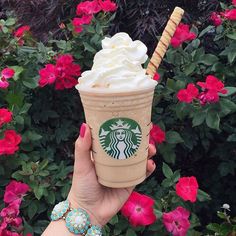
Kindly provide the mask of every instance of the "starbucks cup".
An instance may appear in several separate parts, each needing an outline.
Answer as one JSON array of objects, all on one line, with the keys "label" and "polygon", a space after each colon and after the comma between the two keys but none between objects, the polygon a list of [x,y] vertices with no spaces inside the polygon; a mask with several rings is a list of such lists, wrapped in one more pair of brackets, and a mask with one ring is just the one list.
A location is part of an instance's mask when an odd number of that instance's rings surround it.
[{"label": "starbucks cup", "polygon": [[142,182],[146,177],[146,170],[149,142],[149,135],[151,123],[151,116],[152,104],[155,86],[153,85],[140,89],[132,90],[123,92],[106,89],[86,89],[82,87],[78,87],[84,109],[86,121],[91,129],[92,137],[92,153],[95,164],[95,168],[99,183],[105,186],[115,188],[121,188],[134,186]]}]

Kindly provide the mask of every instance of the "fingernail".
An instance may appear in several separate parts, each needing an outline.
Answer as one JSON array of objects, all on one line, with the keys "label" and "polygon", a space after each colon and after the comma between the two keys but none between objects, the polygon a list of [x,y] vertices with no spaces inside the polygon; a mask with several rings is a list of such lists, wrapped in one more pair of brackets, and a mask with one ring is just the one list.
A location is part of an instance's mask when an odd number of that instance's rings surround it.
[{"label": "fingernail", "polygon": [[83,138],[84,138],[85,132],[86,131],[86,127],[85,123],[83,123],[80,128],[80,137]]}]

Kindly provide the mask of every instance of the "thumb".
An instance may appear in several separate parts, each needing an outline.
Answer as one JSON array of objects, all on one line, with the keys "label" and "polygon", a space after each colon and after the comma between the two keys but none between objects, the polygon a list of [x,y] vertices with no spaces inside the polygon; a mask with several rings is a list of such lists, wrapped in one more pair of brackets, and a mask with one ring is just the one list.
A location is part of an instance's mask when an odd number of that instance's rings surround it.
[{"label": "thumb", "polygon": [[92,146],[91,132],[89,127],[87,124],[83,123],[80,128],[80,135],[76,141],[75,146],[75,159],[74,170],[74,174],[77,174],[81,175],[86,174],[93,168],[93,163],[91,159],[91,144]]}]

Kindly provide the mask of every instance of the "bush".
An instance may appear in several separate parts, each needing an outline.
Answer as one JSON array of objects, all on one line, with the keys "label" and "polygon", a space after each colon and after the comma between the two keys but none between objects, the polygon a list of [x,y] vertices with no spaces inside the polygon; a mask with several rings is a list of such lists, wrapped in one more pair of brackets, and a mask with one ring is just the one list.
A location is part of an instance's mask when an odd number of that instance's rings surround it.
[{"label": "bush", "polygon": [[[154,212],[158,220],[150,226],[132,227],[124,216],[118,213],[104,229],[104,235],[167,235],[168,226],[165,220],[178,211],[185,216],[185,229],[190,219],[189,235],[197,235],[217,233],[219,235],[235,234],[235,219],[231,219],[227,212],[229,208],[225,204],[222,211],[218,211],[225,202],[235,207],[235,182],[233,178],[236,165],[235,144],[236,138],[236,90],[235,85],[236,69],[236,46],[235,21],[227,19],[228,15],[224,15],[222,24],[216,27],[211,25],[202,30],[193,26],[191,30],[195,35],[188,43],[182,42],[178,45],[174,44],[168,51],[162,66],[158,71],[161,77],[155,92],[152,121],[156,125],[152,134],[157,143],[158,154],[156,174],[141,185],[137,187],[138,191],[155,199]],[[2,219],[4,222],[4,214],[10,206],[14,208],[15,214],[13,218],[17,218],[17,208],[20,204],[20,215],[24,221],[16,223],[9,223],[8,229],[25,235],[28,233],[40,235],[49,222],[48,217],[55,203],[65,199],[69,190],[73,165],[73,148],[79,127],[85,118],[77,91],[73,88],[80,73],[91,67],[94,54],[101,48],[101,41],[108,30],[110,23],[114,17],[105,12],[99,12],[89,23],[82,26],[75,20],[61,26],[66,40],[50,39],[47,45],[36,41],[32,36],[28,26],[17,28],[16,20],[11,17],[0,21],[0,69],[1,73],[0,88],[0,164],[0,197],[5,197],[0,206]],[[25,199],[16,206],[12,204],[9,194],[18,199]],[[222,11],[234,7],[221,4]],[[222,223],[213,216],[217,210]],[[188,193],[183,193],[186,186],[190,189]],[[213,46],[205,49],[206,43]],[[17,182],[10,182],[14,178]],[[231,214],[235,214],[233,207]]]}]

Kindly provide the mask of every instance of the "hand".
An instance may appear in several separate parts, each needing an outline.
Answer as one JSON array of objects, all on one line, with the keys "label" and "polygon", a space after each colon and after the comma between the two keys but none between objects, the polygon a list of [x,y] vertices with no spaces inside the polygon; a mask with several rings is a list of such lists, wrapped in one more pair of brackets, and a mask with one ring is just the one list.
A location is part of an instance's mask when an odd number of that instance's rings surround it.
[{"label": "hand", "polygon": [[[79,207],[85,209],[89,214],[91,219],[91,223],[97,225],[103,226],[118,212],[126,201],[133,190],[135,186],[127,188],[116,189],[105,187],[98,183],[96,174],[94,164],[91,158],[91,134],[89,126],[85,124],[83,124],[81,129],[80,136],[77,140],[75,146],[75,158],[74,171],[73,175],[72,186],[68,198],[71,204],[72,208],[77,208]],[[149,176],[156,168],[155,164],[153,160],[147,160],[147,176]],[[156,153],[156,149],[153,145],[149,145],[149,153],[148,158],[152,157]]]}]

